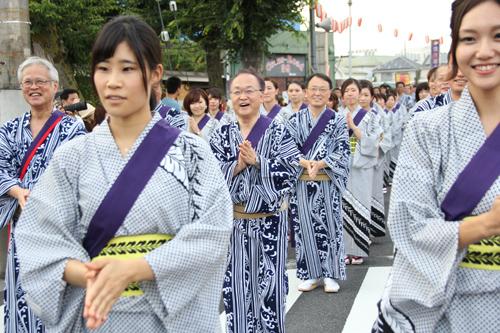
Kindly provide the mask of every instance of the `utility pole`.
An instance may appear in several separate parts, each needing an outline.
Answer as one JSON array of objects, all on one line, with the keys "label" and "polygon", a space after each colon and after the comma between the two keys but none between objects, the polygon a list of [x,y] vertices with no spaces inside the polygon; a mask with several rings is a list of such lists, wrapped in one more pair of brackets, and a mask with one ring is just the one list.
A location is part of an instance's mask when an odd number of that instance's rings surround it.
[{"label": "utility pole", "polygon": [[318,71],[317,61],[316,56],[316,46],[315,25],[314,0],[311,0],[310,3],[309,9],[310,19],[309,25],[310,33],[310,42],[311,64],[312,72],[315,73]]},{"label": "utility pole", "polygon": [[18,67],[25,59],[31,55],[30,29],[28,0],[0,0],[0,124],[28,110],[27,106],[21,94],[17,77],[17,71]]},{"label": "utility pole", "polygon": [[349,76],[351,79],[352,75],[352,58],[351,41],[352,19],[351,10],[352,4],[352,0],[348,0],[349,10],[349,23],[350,21],[349,28],[349,59],[348,57],[349,63]]}]

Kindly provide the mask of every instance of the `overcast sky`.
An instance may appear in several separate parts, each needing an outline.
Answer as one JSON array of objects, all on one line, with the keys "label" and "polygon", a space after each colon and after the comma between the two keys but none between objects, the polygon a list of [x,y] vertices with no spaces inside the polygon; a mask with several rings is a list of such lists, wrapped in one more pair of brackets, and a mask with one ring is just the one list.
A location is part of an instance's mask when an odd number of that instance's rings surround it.
[{"label": "overcast sky", "polygon": [[[449,25],[450,21],[452,0],[352,0],[352,50],[377,49],[376,55],[393,55],[402,51],[406,45],[407,50],[425,47],[430,48],[430,44],[426,44],[425,36],[429,35],[430,39],[438,39],[443,36],[444,42],[440,49],[446,53],[451,42]],[[348,0],[319,0],[330,17],[340,21],[349,16]],[[335,33],[335,51],[337,56],[348,55],[349,36],[348,29],[341,33]],[[378,32],[377,24],[383,24],[383,33]],[[397,27],[399,31],[399,38],[394,38],[394,31]],[[408,41],[409,32],[413,33],[412,41]],[[362,24],[359,28],[357,24],[360,17],[362,18]],[[320,21],[316,17],[316,22]]]}]

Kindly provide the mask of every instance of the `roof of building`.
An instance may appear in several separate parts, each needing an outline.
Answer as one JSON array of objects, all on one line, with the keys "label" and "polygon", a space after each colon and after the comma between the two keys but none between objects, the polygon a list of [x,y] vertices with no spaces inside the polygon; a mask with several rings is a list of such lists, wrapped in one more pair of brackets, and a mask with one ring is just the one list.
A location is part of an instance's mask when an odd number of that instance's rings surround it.
[{"label": "roof of building", "polygon": [[166,80],[170,77],[172,76],[176,76],[180,78],[183,82],[209,82],[209,80],[207,72],[203,72],[181,71],[170,71],[166,70],[168,71],[164,71],[162,80]]},{"label": "roof of building", "polygon": [[380,72],[390,72],[406,70],[407,71],[413,71],[421,69],[422,66],[416,62],[409,59],[403,56],[399,56],[387,62],[376,67],[373,72],[375,73]]},{"label": "roof of building", "polygon": [[[307,54],[308,50],[309,40],[307,31],[299,31],[293,32],[283,31],[273,35],[268,39],[269,47],[269,52],[275,54],[279,53],[294,54]],[[318,35],[321,32],[317,32]]]},{"label": "roof of building", "polygon": [[[387,56],[367,55],[361,56],[352,56],[352,68],[359,67],[376,67],[394,58],[394,56]],[[336,57],[336,63],[343,67],[347,67],[349,61],[348,57]]]}]

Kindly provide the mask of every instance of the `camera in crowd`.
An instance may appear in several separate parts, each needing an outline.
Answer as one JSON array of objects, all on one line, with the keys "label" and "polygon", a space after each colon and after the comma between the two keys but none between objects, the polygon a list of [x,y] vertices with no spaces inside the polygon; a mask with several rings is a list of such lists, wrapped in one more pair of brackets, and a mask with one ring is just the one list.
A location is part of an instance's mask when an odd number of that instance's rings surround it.
[{"label": "camera in crowd", "polygon": [[87,108],[87,104],[85,101],[81,101],[76,103],[64,106],[64,110],[67,112],[76,112],[84,110],[88,109]]}]

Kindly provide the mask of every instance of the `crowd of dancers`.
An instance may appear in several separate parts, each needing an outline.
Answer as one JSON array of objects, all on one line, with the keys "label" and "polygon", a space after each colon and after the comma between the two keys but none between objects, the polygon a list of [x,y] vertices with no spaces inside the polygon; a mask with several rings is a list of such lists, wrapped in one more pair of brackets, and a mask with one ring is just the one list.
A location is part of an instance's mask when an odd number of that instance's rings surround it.
[{"label": "crowd of dancers", "polygon": [[373,238],[386,235],[384,193],[392,185],[388,227],[396,249],[393,271],[378,306],[379,314],[372,332],[491,332],[500,326],[498,314],[500,290],[500,145],[500,2],[496,0],[457,0],[452,4],[450,64],[430,70],[427,84],[418,84],[415,94],[402,82],[393,90],[385,85],[376,88],[367,80],[346,79],[337,95],[329,76],[315,72],[303,82],[292,82],[287,86],[288,105],[278,105],[278,83],[251,70],[242,70],[230,80],[230,108],[221,109],[222,95],[218,89],[190,89],[181,107],[176,101],[180,81],[174,77],[167,81],[167,97],[163,98],[160,83],[163,73],[160,43],[153,29],[136,17],[118,17],[104,25],[92,49],[92,81],[107,118],[87,134],[83,122],[54,109],[53,100],[58,88],[58,73],[49,61],[34,56],[19,65],[18,80],[30,110],[0,128],[0,226],[10,225],[4,313],[5,332],[220,332],[219,305],[222,296],[228,332],[285,332],[285,300],[289,289],[286,268],[288,246],[294,246],[300,290],[306,292],[321,286],[326,293],[339,293],[338,281],[347,279],[346,265],[364,263]]}]

